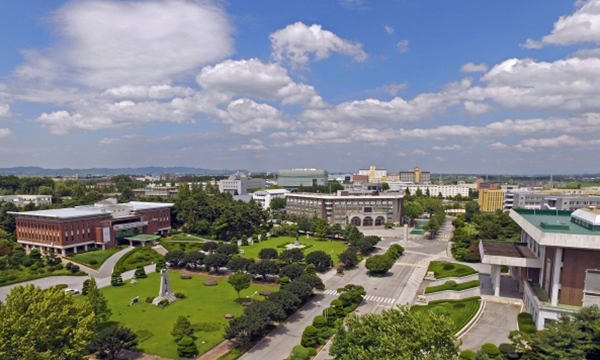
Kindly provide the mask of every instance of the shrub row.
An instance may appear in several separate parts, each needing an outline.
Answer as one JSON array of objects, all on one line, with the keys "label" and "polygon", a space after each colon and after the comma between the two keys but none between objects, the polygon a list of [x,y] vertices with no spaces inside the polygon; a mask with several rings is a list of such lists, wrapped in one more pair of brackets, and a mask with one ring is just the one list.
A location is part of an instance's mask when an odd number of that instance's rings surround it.
[{"label": "shrub row", "polygon": [[466,282],[458,284],[455,281],[451,280],[441,285],[435,286],[430,286],[425,289],[425,294],[433,293],[447,290],[460,291],[473,288],[480,286],[480,280],[475,280]]}]

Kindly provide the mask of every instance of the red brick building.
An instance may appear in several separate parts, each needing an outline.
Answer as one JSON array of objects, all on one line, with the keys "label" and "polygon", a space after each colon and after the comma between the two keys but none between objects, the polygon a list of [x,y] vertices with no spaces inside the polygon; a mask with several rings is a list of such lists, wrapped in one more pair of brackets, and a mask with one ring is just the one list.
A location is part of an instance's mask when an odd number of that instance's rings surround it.
[{"label": "red brick building", "polygon": [[28,250],[35,248],[44,251],[60,252],[64,255],[68,253],[75,253],[95,247],[104,249],[114,247],[126,237],[132,235],[136,232],[148,234],[161,234],[168,233],[171,228],[171,221],[170,208],[174,205],[170,203],[136,202],[118,204],[115,199],[108,199],[92,205],[71,208],[20,212],[11,212],[16,218],[16,227],[17,241]]}]

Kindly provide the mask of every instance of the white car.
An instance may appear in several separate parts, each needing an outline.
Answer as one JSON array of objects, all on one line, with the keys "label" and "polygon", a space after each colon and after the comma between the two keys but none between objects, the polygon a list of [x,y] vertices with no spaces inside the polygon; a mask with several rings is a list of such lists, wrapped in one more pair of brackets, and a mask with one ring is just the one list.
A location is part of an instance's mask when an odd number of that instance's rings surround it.
[{"label": "white car", "polygon": [[73,289],[67,288],[66,290],[65,288],[65,293],[70,293],[74,295],[75,295],[79,294],[79,290],[75,289]]}]

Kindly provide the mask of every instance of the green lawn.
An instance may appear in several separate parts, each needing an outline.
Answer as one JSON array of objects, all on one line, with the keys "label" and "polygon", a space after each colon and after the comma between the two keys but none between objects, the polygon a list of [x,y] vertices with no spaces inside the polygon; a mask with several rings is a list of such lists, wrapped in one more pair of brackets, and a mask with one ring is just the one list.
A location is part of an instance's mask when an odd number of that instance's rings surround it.
[{"label": "green lawn", "polygon": [[165,237],[163,241],[188,241],[192,241],[203,242],[203,241],[193,236],[188,235],[184,234],[173,234],[173,235]]},{"label": "green lawn", "polygon": [[428,272],[433,271],[436,279],[440,279],[448,277],[462,277],[473,274],[477,274],[476,270],[468,266],[462,264],[440,261],[432,261],[427,270]]},{"label": "green lawn", "polygon": [[[82,253],[74,254],[69,256],[69,260],[80,263],[94,269],[99,269],[101,266],[108,258],[126,247],[127,246],[119,246],[104,250],[95,250]],[[94,260],[97,262],[94,264],[90,264]]]},{"label": "green lawn", "polygon": [[[128,283],[121,287],[106,287],[101,289],[105,296],[112,311],[112,315],[108,323],[100,324],[100,329],[116,324],[130,328],[138,334],[139,348],[145,352],[173,359],[179,359],[177,352],[177,345],[170,334],[173,325],[179,315],[186,315],[196,330],[194,334],[196,344],[201,354],[205,352],[223,340],[224,330],[229,321],[223,318],[225,314],[233,314],[238,318],[243,312],[244,307],[237,303],[237,294],[232,287],[224,280],[217,280],[219,285],[208,287],[201,283],[209,278],[194,275],[191,280],[182,280],[179,273],[171,272],[170,276],[173,292],[182,292],[186,295],[185,299],[179,300],[163,308],[152,305],[145,304],[145,298],[158,295],[160,274],[156,273],[148,274],[148,278],[138,280],[136,284]],[[256,291],[274,289],[270,287],[252,285],[247,289],[240,292],[242,297],[252,294]],[[140,303],[133,306],[128,305],[137,295],[140,299]],[[254,300],[263,299],[259,295],[255,295]]]},{"label": "green lawn", "polygon": [[459,291],[468,289],[480,286],[480,284],[479,280],[472,280],[474,281],[463,282],[465,283],[456,284],[455,286],[451,286],[444,284],[436,286],[432,286],[426,287],[425,292],[425,294],[433,293],[448,290]]},{"label": "green lawn", "polygon": [[203,242],[184,242],[166,241],[162,241],[161,244],[169,252],[177,250],[184,250],[184,252],[197,251],[201,249],[202,243]]},{"label": "green lawn", "polygon": [[472,298],[458,300],[443,300],[430,302],[428,305],[422,306],[412,306],[410,311],[430,311],[438,307],[443,308],[443,310],[439,309],[434,310],[438,313],[442,312],[452,320],[454,325],[454,331],[457,332],[465,326],[475,315],[479,309],[481,302],[480,297]]},{"label": "green lawn", "polygon": [[580,184],[581,187],[596,187],[600,186],[600,183],[584,182],[566,182],[565,185],[567,189],[577,189],[579,184]]},{"label": "green lawn", "polygon": [[149,246],[142,247],[138,247],[132,250],[127,253],[116,263],[115,267],[118,271],[122,272],[135,269],[139,266],[144,266],[149,265],[156,262],[162,255],[159,254]]},{"label": "green lawn", "polygon": [[[304,251],[305,255],[314,251],[323,251],[332,256],[334,262],[337,262],[337,256],[344,251],[348,247],[341,241],[320,240],[312,237],[308,239],[304,236],[300,236],[299,239],[300,244],[308,247]],[[269,238],[269,240],[239,248],[244,251],[243,256],[249,258],[258,258],[259,251],[264,248],[275,248],[279,252],[285,250],[284,244],[289,243],[295,243],[295,238],[287,236],[277,237]],[[333,250],[333,253],[329,253]]]}]

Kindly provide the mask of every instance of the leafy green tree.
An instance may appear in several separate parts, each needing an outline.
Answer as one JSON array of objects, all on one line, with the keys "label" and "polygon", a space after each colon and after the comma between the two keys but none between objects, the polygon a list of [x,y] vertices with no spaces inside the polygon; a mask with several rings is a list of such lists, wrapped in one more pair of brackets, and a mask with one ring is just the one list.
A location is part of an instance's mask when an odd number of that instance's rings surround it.
[{"label": "leafy green tree", "polygon": [[261,275],[265,281],[267,275],[277,275],[279,272],[279,267],[276,262],[269,260],[264,260],[257,263],[250,265],[248,271],[253,274]]},{"label": "leafy green tree", "polygon": [[382,187],[382,190],[385,191],[389,190],[390,188],[389,184],[387,182],[383,182],[381,183]]},{"label": "leafy green tree", "polygon": [[98,323],[106,322],[112,314],[112,312],[108,306],[108,303],[102,292],[98,289],[95,277],[88,280],[90,281],[87,288],[87,297],[86,301],[91,305],[91,307],[95,314],[95,317]]},{"label": "leafy green tree", "polygon": [[275,198],[271,200],[270,205],[270,209],[272,210],[276,210],[285,209],[286,205],[286,198]]},{"label": "leafy green tree", "polygon": [[221,267],[225,267],[228,263],[230,258],[226,255],[217,253],[215,254],[207,255],[204,260],[204,263],[207,268],[211,269],[212,268],[216,273]]},{"label": "leafy green tree", "polygon": [[365,236],[358,229],[356,226],[351,225],[347,225],[345,229],[344,230],[344,239],[349,243],[353,245],[359,241]]},{"label": "leafy green tree", "polygon": [[177,319],[170,334],[175,338],[176,342],[180,340],[185,336],[190,336],[193,334],[194,330],[186,316],[180,315]]},{"label": "leafy green tree", "polygon": [[147,277],[147,275],[143,266],[139,265],[135,271],[134,276],[136,279],[145,278]]},{"label": "leafy green tree", "polygon": [[352,313],[346,319],[344,323],[340,322],[336,329],[336,335],[333,339],[330,353],[335,359],[344,360],[362,360],[366,359],[379,360],[389,359],[406,360],[445,360],[458,359],[459,349],[451,321],[446,317],[440,317],[430,312],[420,312],[410,311],[408,307],[400,307],[395,309],[385,310],[380,314],[367,314],[360,317]]},{"label": "leafy green tree", "polygon": [[183,261],[185,256],[185,252],[182,250],[173,250],[175,251],[171,251],[164,255],[164,258],[166,262],[174,263],[176,265]]},{"label": "leafy green tree", "polygon": [[288,264],[302,261],[304,258],[304,254],[301,249],[296,248],[294,249],[287,249],[282,251],[279,256],[279,259],[285,263]]},{"label": "leafy green tree", "polygon": [[262,319],[260,320],[264,322],[281,321],[286,318],[286,314],[282,307],[276,302],[268,300],[264,300],[262,301],[255,301],[244,310],[244,312],[247,316]]},{"label": "leafy green tree", "polygon": [[264,260],[277,259],[278,255],[278,253],[276,249],[272,248],[264,248],[260,250],[258,256],[261,260]]},{"label": "leafy green tree", "polygon": [[260,318],[247,316],[243,315],[230,321],[228,326],[225,330],[224,338],[228,340],[235,340],[237,344],[242,345],[248,344],[253,339],[259,336],[262,331],[266,326],[266,322],[262,321]]},{"label": "leafy green tree", "polygon": [[367,236],[357,242],[356,245],[357,249],[363,254],[366,254],[373,250],[374,246],[382,240],[379,236]]},{"label": "leafy green tree", "polygon": [[247,271],[250,265],[250,261],[248,259],[241,257],[236,258],[232,259],[227,263],[226,267],[230,270],[235,272],[242,271]]},{"label": "leafy green tree", "polygon": [[240,292],[245,289],[249,288],[251,281],[251,277],[241,271],[237,271],[236,273],[229,275],[228,279],[228,283],[233,286],[238,295],[238,303],[240,300]]},{"label": "leafy green tree", "polygon": [[218,254],[231,255],[238,254],[239,252],[238,245],[236,244],[222,244],[217,247],[216,252]]},{"label": "leafy green tree", "polygon": [[186,253],[184,257],[183,258],[183,262],[187,264],[202,265],[206,256],[205,254],[197,251],[191,251],[193,252]]},{"label": "leafy green tree", "polygon": [[210,253],[214,252],[218,246],[216,242],[210,241],[203,243],[201,247],[202,251],[204,251]]},{"label": "leafy green tree", "polygon": [[345,250],[345,251],[338,255],[339,262],[340,262],[344,263],[346,267],[351,267],[355,265],[358,261],[357,251],[353,248],[349,248]]},{"label": "leafy green tree", "polygon": [[328,228],[326,224],[322,224],[318,226],[315,233],[314,232],[315,237],[322,239],[326,239],[328,234]]},{"label": "leafy green tree", "polygon": [[366,259],[365,267],[372,273],[381,274],[385,274],[391,269],[394,264],[394,260],[386,255],[375,255],[370,257]]},{"label": "leafy green tree", "polygon": [[404,215],[410,218],[411,221],[413,221],[423,214],[424,210],[420,203],[417,201],[412,201],[407,203],[406,203],[404,207]]},{"label": "leafy green tree", "polygon": [[292,281],[304,274],[304,267],[298,264],[291,264],[283,267],[280,271],[280,277],[285,276],[286,276]]},{"label": "leafy green tree", "polygon": [[338,223],[334,223],[330,228],[330,233],[335,237],[342,236],[343,232],[343,230],[340,224]]},{"label": "leafy green tree", "polygon": [[195,357],[199,353],[195,343],[194,342],[192,338],[188,336],[184,336],[181,340],[178,341],[178,348],[177,346],[178,355],[181,357],[187,358],[191,358]]},{"label": "leafy green tree", "polygon": [[45,360],[81,360],[87,353],[86,346],[92,341],[96,327],[95,315],[90,305],[86,301],[82,306],[74,301],[72,295],[66,294],[63,289],[53,287],[43,290],[39,287],[30,284],[23,286],[16,286],[12,288],[6,298],[5,302],[0,308],[0,359]]},{"label": "leafy green tree", "polygon": [[305,282],[299,281],[295,281],[285,286],[285,291],[289,291],[297,296],[301,299],[305,299],[312,294],[313,287],[309,284]]},{"label": "leafy green tree", "polygon": [[111,286],[122,286],[123,284],[123,280],[120,272],[114,271],[111,276]]},{"label": "leafy green tree", "polygon": [[309,275],[316,275],[315,266],[314,264],[308,264],[306,268],[305,273]]},{"label": "leafy green tree", "polygon": [[105,353],[112,359],[116,359],[120,351],[134,349],[138,343],[136,334],[130,328],[113,326],[101,331],[96,337],[90,345],[90,348],[98,353]]},{"label": "leafy green tree", "polygon": [[324,285],[321,279],[316,275],[309,275],[305,274],[300,276],[294,281],[297,282],[304,282],[308,284],[313,288],[322,289],[324,288]]},{"label": "leafy green tree", "polygon": [[470,222],[473,218],[476,215],[480,213],[480,208],[478,202],[474,201],[470,201],[466,203],[465,208],[465,220],[466,222]]},{"label": "leafy green tree", "polygon": [[330,256],[323,251],[313,251],[306,256],[306,263],[308,264],[312,264],[318,269],[324,269],[328,267],[332,266],[332,260]]},{"label": "leafy green tree", "polygon": [[297,306],[301,303],[301,299],[295,294],[291,292],[286,290],[275,292],[268,296],[269,301],[273,302],[278,303],[285,312],[289,314],[295,310]]}]

